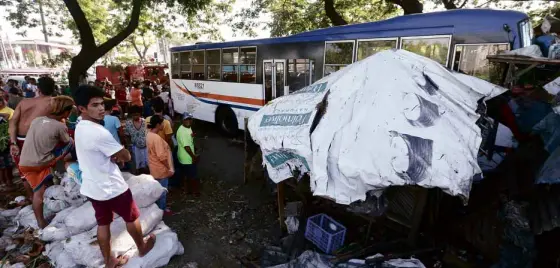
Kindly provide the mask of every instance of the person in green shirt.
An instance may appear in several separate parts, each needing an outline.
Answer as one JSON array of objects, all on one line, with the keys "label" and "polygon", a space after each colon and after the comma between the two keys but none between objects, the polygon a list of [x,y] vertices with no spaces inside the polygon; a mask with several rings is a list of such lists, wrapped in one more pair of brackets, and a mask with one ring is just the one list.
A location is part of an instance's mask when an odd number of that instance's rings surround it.
[{"label": "person in green shirt", "polygon": [[199,188],[200,183],[196,175],[197,171],[196,166],[199,157],[195,153],[194,138],[193,130],[192,132],[193,117],[189,112],[185,112],[182,117],[182,125],[178,129],[176,135],[178,146],[178,150],[177,155],[182,173],[182,175],[186,177],[187,183],[187,192],[198,196],[200,195]]}]

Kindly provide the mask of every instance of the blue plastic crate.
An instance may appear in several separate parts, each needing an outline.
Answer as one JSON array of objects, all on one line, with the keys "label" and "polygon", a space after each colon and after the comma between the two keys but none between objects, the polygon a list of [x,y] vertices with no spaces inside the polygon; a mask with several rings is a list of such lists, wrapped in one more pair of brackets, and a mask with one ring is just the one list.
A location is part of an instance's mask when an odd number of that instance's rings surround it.
[{"label": "blue plastic crate", "polygon": [[329,254],[341,247],[344,243],[346,228],[342,225],[330,217],[325,214],[318,214],[308,218],[305,234],[305,237],[325,253]]}]

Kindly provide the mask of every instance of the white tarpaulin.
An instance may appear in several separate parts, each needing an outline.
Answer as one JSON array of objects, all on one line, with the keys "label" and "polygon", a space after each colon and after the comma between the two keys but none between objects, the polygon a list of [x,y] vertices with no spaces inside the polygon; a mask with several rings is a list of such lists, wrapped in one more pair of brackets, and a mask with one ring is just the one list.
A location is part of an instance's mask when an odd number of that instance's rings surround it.
[{"label": "white tarpaulin", "polygon": [[506,90],[476,78],[450,72],[437,62],[403,50],[387,50],[353,64],[316,82],[312,85],[287,96],[276,99],[258,111],[250,118],[248,127],[252,137],[261,148],[264,162],[271,179],[277,183],[293,176],[295,170],[310,173],[311,185],[314,194],[334,199],[337,203],[346,204],[359,200],[365,200],[367,191],[380,190],[390,186],[413,184],[425,187],[438,187],[450,194],[468,199],[473,176],[481,171],[476,161],[481,139],[480,129],[475,123],[479,116],[476,111],[480,99],[494,97]]}]

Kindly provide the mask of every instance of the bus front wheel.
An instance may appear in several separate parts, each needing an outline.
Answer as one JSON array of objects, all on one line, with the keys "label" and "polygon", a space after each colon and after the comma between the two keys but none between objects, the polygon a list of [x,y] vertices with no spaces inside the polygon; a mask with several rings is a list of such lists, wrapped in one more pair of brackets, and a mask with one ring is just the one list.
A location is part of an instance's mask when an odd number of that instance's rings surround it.
[{"label": "bus front wheel", "polygon": [[217,109],[216,114],[216,123],[220,129],[223,133],[229,136],[235,136],[238,132],[238,122],[236,117],[235,114],[231,108],[223,106],[222,106]]}]

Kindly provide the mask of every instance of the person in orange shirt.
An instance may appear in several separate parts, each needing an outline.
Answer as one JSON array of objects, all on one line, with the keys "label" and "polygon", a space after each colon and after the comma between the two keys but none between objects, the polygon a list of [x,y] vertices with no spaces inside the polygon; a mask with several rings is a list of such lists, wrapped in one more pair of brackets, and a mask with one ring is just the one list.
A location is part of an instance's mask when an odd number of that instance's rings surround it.
[{"label": "person in orange shirt", "polygon": [[134,81],[132,89],[130,93],[131,100],[131,104],[132,106],[136,106],[143,107],[142,96],[142,92],[140,88],[139,87],[139,83]]},{"label": "person in orange shirt", "polygon": [[[157,134],[164,128],[164,119],[159,115],[152,116],[148,127],[149,131],[146,136],[146,142],[148,154],[148,165],[150,170],[150,174],[167,190],[168,186],[168,180],[174,173],[173,160],[170,148],[166,141]],[[167,191],[164,191],[157,203],[158,207],[164,211],[167,216],[172,213],[166,206]]]}]

